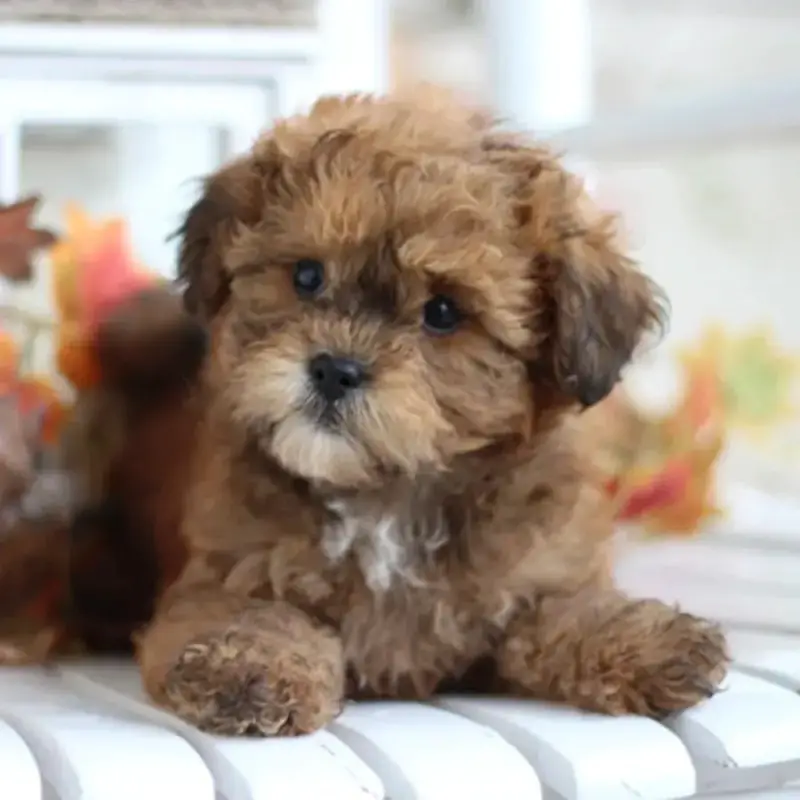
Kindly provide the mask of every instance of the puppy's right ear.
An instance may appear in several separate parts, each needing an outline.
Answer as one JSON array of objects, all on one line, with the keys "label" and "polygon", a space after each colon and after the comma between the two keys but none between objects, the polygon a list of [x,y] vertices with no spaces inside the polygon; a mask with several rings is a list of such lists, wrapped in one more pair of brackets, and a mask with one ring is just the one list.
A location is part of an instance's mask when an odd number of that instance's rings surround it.
[{"label": "puppy's right ear", "polygon": [[184,285],[184,303],[187,311],[205,321],[212,319],[223,306],[229,294],[229,278],[224,266],[224,249],[230,240],[238,222],[247,225],[257,223],[262,210],[263,195],[261,174],[250,158],[243,158],[226,166],[205,180],[202,195],[190,209],[176,235],[180,240],[178,271],[179,282]]},{"label": "puppy's right ear", "polygon": [[661,291],[620,248],[613,217],[595,207],[579,178],[568,172],[549,151],[512,138],[488,137],[483,142],[488,159],[509,175],[512,201],[511,229],[521,251],[529,255],[534,288],[531,321],[536,347],[528,366],[534,383],[553,389],[562,397],[588,408],[609,396],[645,335],[664,332],[669,304]]}]

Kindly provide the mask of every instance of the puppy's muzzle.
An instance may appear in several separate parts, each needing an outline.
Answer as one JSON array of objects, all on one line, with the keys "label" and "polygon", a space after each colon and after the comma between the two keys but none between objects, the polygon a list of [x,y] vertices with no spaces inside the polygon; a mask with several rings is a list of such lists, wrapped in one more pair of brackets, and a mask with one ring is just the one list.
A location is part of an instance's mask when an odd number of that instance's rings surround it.
[{"label": "puppy's muzzle", "polygon": [[334,356],[328,353],[322,353],[311,359],[308,364],[308,369],[310,380],[317,394],[330,404],[339,401],[352,391],[361,387],[368,377],[367,371],[363,364],[355,360],[347,358]]}]

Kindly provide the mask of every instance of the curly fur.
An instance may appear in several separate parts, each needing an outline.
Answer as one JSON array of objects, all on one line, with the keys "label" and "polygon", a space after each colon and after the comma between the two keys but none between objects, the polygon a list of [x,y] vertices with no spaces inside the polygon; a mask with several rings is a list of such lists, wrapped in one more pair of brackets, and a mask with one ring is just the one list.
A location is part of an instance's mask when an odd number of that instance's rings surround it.
[{"label": "curly fur", "polygon": [[[726,670],[725,642],[715,626],[652,601],[629,601],[613,587],[609,575],[611,524],[578,412],[607,396],[645,334],[658,328],[665,317],[658,290],[617,247],[612,220],[592,209],[579,182],[545,149],[497,132],[487,118],[439,99],[325,98],[309,114],[281,121],[243,157],[212,176],[182,227],[181,271],[188,308],[209,327],[210,352],[193,406],[198,426],[193,448],[162,442],[180,458],[149,462],[150,482],[171,487],[158,501],[173,508],[185,497],[167,469],[188,480],[182,519],[190,558],[180,578],[165,595],[138,646],[144,682],[153,699],[198,726],[220,733],[293,734],[317,729],[337,714],[345,697],[423,697],[445,689],[511,692],[613,714],[631,712],[658,716],[687,707],[712,693]],[[332,407],[323,407],[309,385],[308,361],[321,351],[360,360],[370,380]],[[423,307],[434,293],[451,297],[462,311],[461,325],[448,335],[432,335],[422,324]],[[324,264],[325,286],[313,300],[297,296],[291,276],[301,258]]]}]

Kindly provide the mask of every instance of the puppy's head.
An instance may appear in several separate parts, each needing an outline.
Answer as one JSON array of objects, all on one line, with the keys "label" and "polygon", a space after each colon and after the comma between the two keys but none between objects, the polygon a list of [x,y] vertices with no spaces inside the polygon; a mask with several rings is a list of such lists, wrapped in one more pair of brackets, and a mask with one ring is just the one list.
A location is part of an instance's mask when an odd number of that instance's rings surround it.
[{"label": "puppy's head", "polygon": [[611,221],[591,212],[580,184],[544,150],[496,133],[486,119],[458,107],[433,101],[412,103],[394,99],[348,98],[321,100],[308,116],[287,119],[257,143],[250,154],[213,175],[184,223],[181,267],[189,310],[207,319],[213,331],[213,381],[233,419],[288,471],[310,480],[348,488],[378,483],[393,473],[412,474],[450,469],[461,455],[530,434],[541,411],[593,405],[609,393],[645,331],[661,321],[655,288],[615,246]]}]

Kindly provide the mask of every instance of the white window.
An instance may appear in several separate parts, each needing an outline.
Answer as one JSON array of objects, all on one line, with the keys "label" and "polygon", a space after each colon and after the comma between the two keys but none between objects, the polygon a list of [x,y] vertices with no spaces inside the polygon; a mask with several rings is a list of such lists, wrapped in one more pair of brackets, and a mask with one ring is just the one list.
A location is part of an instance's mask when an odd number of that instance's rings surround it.
[{"label": "white window", "polygon": [[[36,223],[64,234],[66,207],[77,203],[92,219],[125,218],[133,256],[141,264],[167,277],[174,276],[177,241],[168,239],[199,192],[201,179],[235,154],[244,151],[276,116],[290,114],[307,104],[318,45],[316,32],[306,29],[226,29],[77,24],[41,25],[0,24],[0,200],[7,203],[33,193],[43,196]],[[47,256],[38,259],[35,281],[23,286],[0,285],[0,301],[46,320],[53,317]],[[52,368],[49,337],[38,337],[32,367],[47,370]]]},{"label": "white window", "polygon": [[166,241],[198,191],[199,180],[234,154],[247,148],[272,115],[269,91],[256,87],[229,85],[177,83],[130,83],[87,81],[0,80],[0,134],[4,145],[0,151],[0,186],[6,202],[33,192],[44,196],[39,219],[43,223],[58,230],[63,227],[65,206],[77,202],[93,217],[123,216],[128,222],[133,246],[143,264],[167,276],[174,270],[175,243]]}]

